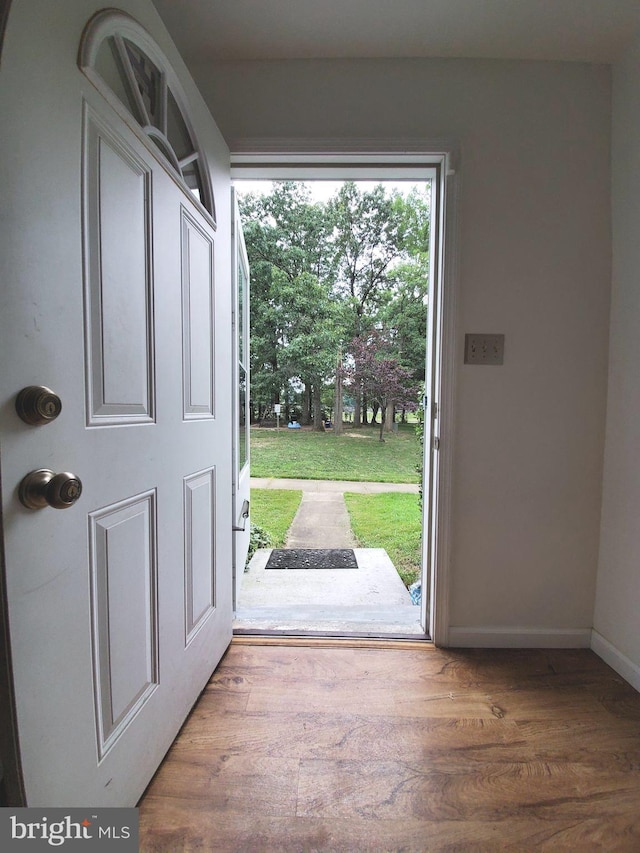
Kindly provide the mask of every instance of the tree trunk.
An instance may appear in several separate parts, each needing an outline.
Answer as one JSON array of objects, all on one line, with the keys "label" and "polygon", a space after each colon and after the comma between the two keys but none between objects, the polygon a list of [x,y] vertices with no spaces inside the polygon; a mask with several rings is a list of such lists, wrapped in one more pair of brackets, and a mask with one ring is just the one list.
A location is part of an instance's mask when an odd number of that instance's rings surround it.
[{"label": "tree trunk", "polygon": [[354,428],[361,427],[362,423],[361,416],[361,395],[359,390],[355,390],[354,395],[354,407],[353,424]]},{"label": "tree trunk", "polygon": [[343,395],[341,367],[341,358],[339,355],[338,360],[338,369],[336,375],[335,391],[334,414],[334,434],[342,434],[343,430]]},{"label": "tree trunk", "polygon": [[366,392],[362,394],[361,411],[361,426],[368,426],[368,404]]},{"label": "tree trunk", "polygon": [[310,422],[311,401],[310,384],[305,382],[301,410],[301,416],[300,420],[301,426],[308,426]]},{"label": "tree trunk", "polygon": [[383,417],[385,425],[385,432],[392,432],[394,424],[395,416],[395,409],[393,403],[388,403],[385,410]]},{"label": "tree trunk", "polygon": [[379,441],[384,442],[383,434],[385,427],[385,407],[381,407],[381,418],[379,436]]},{"label": "tree trunk", "polygon": [[320,381],[313,382],[313,431],[323,431],[324,429],[322,418],[321,401],[321,385]]},{"label": "tree trunk", "polygon": [[377,416],[380,409],[379,405],[373,402],[372,407],[372,424],[375,424],[377,421]]}]

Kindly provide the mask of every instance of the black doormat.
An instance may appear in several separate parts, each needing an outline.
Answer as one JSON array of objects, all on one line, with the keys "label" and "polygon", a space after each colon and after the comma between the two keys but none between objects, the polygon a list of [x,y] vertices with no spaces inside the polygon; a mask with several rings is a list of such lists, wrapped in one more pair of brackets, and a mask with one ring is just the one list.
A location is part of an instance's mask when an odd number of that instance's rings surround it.
[{"label": "black doormat", "polygon": [[273,549],[265,568],[270,569],[357,569],[358,567],[353,549]]}]

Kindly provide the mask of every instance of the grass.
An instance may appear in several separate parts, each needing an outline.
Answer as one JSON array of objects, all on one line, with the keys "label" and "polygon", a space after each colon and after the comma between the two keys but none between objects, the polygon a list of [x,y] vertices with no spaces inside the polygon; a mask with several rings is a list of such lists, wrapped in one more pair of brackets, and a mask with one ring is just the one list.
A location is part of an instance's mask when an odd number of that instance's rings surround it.
[{"label": "grass", "polygon": [[272,547],[281,547],[285,544],[286,535],[296,513],[302,497],[302,490],[279,490],[251,489],[251,522],[268,532]]},{"label": "grass", "polygon": [[422,519],[417,494],[391,492],[373,495],[364,495],[346,492],[344,496],[350,518],[352,529],[361,547],[378,548],[385,549],[403,581],[407,587],[420,577],[421,565],[421,541]]},{"label": "grass", "polygon": [[386,434],[384,443],[378,440],[379,427],[366,427],[359,429],[349,429],[340,437],[330,432],[314,432],[304,429],[300,430],[255,428],[251,430],[251,471],[253,477],[284,477],[289,478],[411,483],[419,482],[416,468],[421,452],[413,424],[401,425],[397,433]]}]

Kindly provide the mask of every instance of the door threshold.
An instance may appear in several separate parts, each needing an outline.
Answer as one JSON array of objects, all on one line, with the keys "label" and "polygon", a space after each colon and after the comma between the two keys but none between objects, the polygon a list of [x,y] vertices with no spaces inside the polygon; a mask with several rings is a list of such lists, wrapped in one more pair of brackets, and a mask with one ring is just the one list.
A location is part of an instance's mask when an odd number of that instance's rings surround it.
[{"label": "door threshold", "polygon": [[404,635],[384,636],[368,634],[334,634],[318,632],[301,633],[242,631],[234,631],[232,639],[232,645],[323,647],[334,647],[380,649],[404,649],[423,650],[428,649],[435,650],[435,646],[431,639],[425,635],[421,637]]}]

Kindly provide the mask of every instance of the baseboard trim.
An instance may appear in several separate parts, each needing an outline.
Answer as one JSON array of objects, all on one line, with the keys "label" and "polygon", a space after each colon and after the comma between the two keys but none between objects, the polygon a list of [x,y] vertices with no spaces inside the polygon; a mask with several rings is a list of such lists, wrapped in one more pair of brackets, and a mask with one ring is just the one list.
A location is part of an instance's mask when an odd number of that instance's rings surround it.
[{"label": "baseboard trim", "polygon": [[487,628],[481,627],[450,627],[448,633],[448,647],[499,648],[591,648],[591,628],[577,629],[565,629],[498,627]]},{"label": "baseboard trim", "polygon": [[591,648],[594,652],[637,690],[640,692],[640,667],[620,651],[600,634],[594,628],[591,633]]}]

